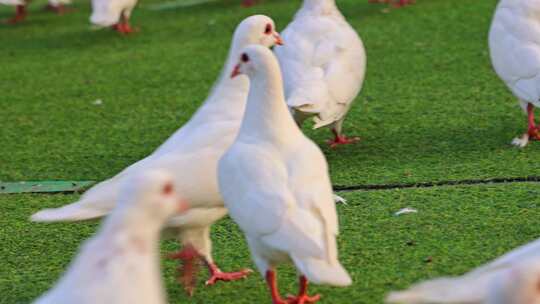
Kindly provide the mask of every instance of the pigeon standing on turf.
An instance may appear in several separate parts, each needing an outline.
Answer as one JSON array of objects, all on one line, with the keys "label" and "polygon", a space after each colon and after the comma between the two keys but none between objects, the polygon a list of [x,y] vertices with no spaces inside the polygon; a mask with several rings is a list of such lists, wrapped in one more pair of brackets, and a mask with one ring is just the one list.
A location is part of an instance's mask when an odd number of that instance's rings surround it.
[{"label": "pigeon standing on turf", "polygon": [[440,278],[418,284],[408,290],[390,293],[387,299],[387,303],[416,304],[535,304],[540,304],[540,239],[516,249],[491,262],[472,271],[460,277],[452,278]]},{"label": "pigeon standing on turf", "polygon": [[[266,278],[274,304],[297,303],[312,303],[318,301],[319,297],[307,295],[308,280],[318,284],[326,284],[338,286],[347,286],[351,284],[351,278],[339,262],[336,241],[338,233],[338,222],[326,160],[320,149],[302,133],[291,116],[285,102],[281,74],[277,60],[271,51],[260,46],[249,46],[243,52],[232,76],[248,75],[250,79],[250,88],[245,116],[238,137],[220,161],[218,174],[220,190],[231,216],[244,232],[256,266]],[[280,264],[292,260],[300,275],[300,289],[299,294],[286,300],[282,299],[278,290],[275,267]]]},{"label": "pigeon standing on turf", "polygon": [[88,304],[93,303],[138,304],[166,304],[166,298],[161,276],[159,261],[159,232],[169,217],[187,210],[187,204],[175,193],[172,176],[162,172],[155,171],[136,176],[127,181],[120,196],[118,206],[105,221],[98,233],[81,247],[79,254],[56,286],[37,300],[34,304]]},{"label": "pigeon standing on turf", "polygon": [[90,22],[95,25],[101,27],[111,27],[118,32],[122,34],[129,34],[135,31],[131,26],[129,21],[133,10],[137,4],[138,0],[92,0],[92,13],[90,17]]},{"label": "pigeon standing on turf", "polygon": [[534,109],[540,105],[540,1],[534,0],[501,0],[498,5],[493,19],[489,36],[490,55],[495,71],[519,100],[522,108],[528,114],[528,130],[521,138],[514,139],[513,144],[519,147],[525,147],[530,140],[540,140],[540,130],[536,124],[534,116]]},{"label": "pigeon standing on turf", "polygon": [[[250,44],[259,44],[266,47],[272,46],[276,43],[281,43],[281,39],[275,28],[274,23],[269,17],[258,15],[247,18],[240,24],[235,32],[228,59],[221,76],[207,100],[187,123],[174,134],[151,155],[127,168],[116,176],[95,186],[86,192],[78,202],[56,209],[40,211],[33,216],[34,221],[74,221],[98,218],[108,213],[114,208],[120,183],[128,177],[139,172],[157,168],[171,170],[175,177],[175,185],[190,203],[191,207],[189,212],[170,221],[168,230],[181,240],[185,249],[175,256],[192,266],[192,248],[201,256],[211,272],[211,277],[206,283],[212,284],[219,280],[229,281],[245,277],[248,272],[223,273],[214,262],[211,253],[210,226],[228,213],[218,189],[217,178],[217,164],[219,159],[232,143],[238,133],[244,112],[249,86],[249,79],[243,75],[232,80],[229,76],[243,47]],[[193,292],[191,277],[183,279],[189,292]]]},{"label": "pigeon standing on turf", "polygon": [[337,7],[334,0],[304,0],[302,8],[298,11],[294,19],[283,32],[284,46],[276,49],[276,54],[279,60],[284,80],[286,101],[294,115],[296,122],[301,126],[307,118],[313,117],[315,124],[314,129],[326,126],[330,127],[335,137],[329,143],[332,147],[355,142],[359,138],[347,138],[342,132],[342,127],[347,113],[362,87],[366,69],[366,54],[362,41],[356,32],[348,23]]}]

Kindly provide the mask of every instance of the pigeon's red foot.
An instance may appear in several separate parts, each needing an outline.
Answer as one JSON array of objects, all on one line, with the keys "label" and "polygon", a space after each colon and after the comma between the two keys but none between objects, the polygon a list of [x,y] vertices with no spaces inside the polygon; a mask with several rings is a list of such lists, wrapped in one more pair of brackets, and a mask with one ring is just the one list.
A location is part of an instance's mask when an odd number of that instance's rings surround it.
[{"label": "pigeon's red foot", "polygon": [[529,127],[528,131],[529,139],[531,140],[535,140],[540,141],[540,129],[538,127],[534,126],[535,127]]},{"label": "pigeon's red foot", "polygon": [[3,21],[3,23],[11,25],[14,25],[19,23],[25,20],[27,15],[26,11],[26,7],[23,5],[17,5],[16,10],[16,15],[10,19]]},{"label": "pigeon's red foot", "polygon": [[245,7],[250,7],[256,4],[256,0],[243,0],[242,2],[242,6]]},{"label": "pigeon's red foot", "polygon": [[249,274],[253,272],[251,269],[245,269],[237,272],[233,272],[227,273],[228,272],[223,272],[218,268],[216,264],[212,263],[209,263],[208,266],[210,273],[210,278],[206,281],[206,285],[213,285],[220,281],[225,281],[225,282],[238,280],[246,278]]},{"label": "pigeon's red foot", "polygon": [[199,267],[199,263],[200,256],[193,246],[185,246],[180,252],[169,255],[169,259],[175,259],[180,260],[181,265],[178,268],[179,275],[177,281],[182,285],[189,296],[192,296],[194,292],[196,283],[196,275],[198,271]]},{"label": "pigeon's red foot", "polygon": [[295,296],[288,296],[287,304],[308,304],[315,303],[319,301],[321,297],[320,295],[310,296],[303,294],[305,295]]},{"label": "pigeon's red foot", "polygon": [[63,15],[70,12],[73,12],[74,10],[73,8],[67,7],[62,4],[56,5],[49,4],[45,6],[45,10],[53,12],[59,15]]},{"label": "pigeon's red foot", "polygon": [[137,32],[138,30],[133,28],[127,23],[119,23],[112,26],[113,30],[114,30],[123,35],[128,35]]},{"label": "pigeon's red foot", "polygon": [[392,4],[392,6],[397,8],[402,7],[408,5],[414,4],[416,2],[413,0],[398,0]]},{"label": "pigeon's red foot", "polygon": [[347,138],[346,136],[342,135],[336,135],[334,139],[329,141],[328,142],[331,148],[335,148],[340,145],[351,144],[360,141],[360,139],[359,137]]}]

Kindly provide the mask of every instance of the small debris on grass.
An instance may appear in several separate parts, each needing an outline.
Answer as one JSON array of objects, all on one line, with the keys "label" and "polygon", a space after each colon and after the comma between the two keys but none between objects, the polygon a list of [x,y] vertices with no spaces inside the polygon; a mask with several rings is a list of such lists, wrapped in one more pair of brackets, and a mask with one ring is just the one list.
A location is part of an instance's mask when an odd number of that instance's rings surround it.
[{"label": "small debris on grass", "polygon": [[415,246],[416,244],[417,243],[413,240],[410,240],[406,242],[406,245],[409,246]]},{"label": "small debris on grass", "polygon": [[93,105],[98,105],[98,106],[103,104],[103,101],[100,99],[98,99],[92,102]]},{"label": "small debris on grass", "polygon": [[411,213],[415,213],[419,212],[417,210],[412,208],[411,208],[408,207],[404,208],[398,211],[393,215],[398,216],[405,214]]},{"label": "small debris on grass", "polygon": [[334,202],[337,204],[342,204],[347,205],[347,200],[342,197],[338,196],[339,195],[334,194]]},{"label": "small debris on grass", "polygon": [[433,261],[433,257],[429,256],[423,260],[425,261],[423,262],[428,263],[432,263]]}]

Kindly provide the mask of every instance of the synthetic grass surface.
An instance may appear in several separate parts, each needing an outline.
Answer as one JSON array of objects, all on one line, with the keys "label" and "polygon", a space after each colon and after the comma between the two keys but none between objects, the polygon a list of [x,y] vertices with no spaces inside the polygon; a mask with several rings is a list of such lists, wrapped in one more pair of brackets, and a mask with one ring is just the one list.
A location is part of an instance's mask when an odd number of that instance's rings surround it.
[{"label": "synthetic grass surface", "polygon": [[[206,96],[224,61],[234,28],[244,17],[258,12],[273,16],[280,30],[288,23],[299,5],[299,1],[269,0],[251,9],[242,9],[235,0],[223,1],[192,7],[158,11],[146,9],[159,0],[144,1],[135,12],[132,21],[142,32],[124,38],[109,30],[89,31],[89,4],[76,0],[77,11],[62,17],[41,11],[43,1],[32,2],[28,22],[14,27],[0,25],[0,109],[1,133],[0,181],[64,179],[71,180],[103,180],[150,153],[189,118]],[[490,67],[487,45],[487,33],[496,0],[420,1],[416,5],[386,13],[381,12],[385,5],[369,5],[367,1],[337,0],[343,12],[363,38],[368,54],[368,70],[365,86],[350,114],[345,127],[348,134],[362,136],[363,142],[331,151],[324,144],[330,133],[326,130],[311,131],[307,125],[305,131],[325,148],[330,163],[334,184],[343,185],[392,183],[538,175],[540,147],[536,142],[522,151],[509,146],[511,139],[525,131],[525,118],[514,99]],[[11,16],[13,8],[1,6],[0,18]],[[102,105],[92,104],[100,98]]]},{"label": "synthetic grass surface", "polygon": [[[345,289],[313,286],[311,291],[323,293],[323,303],[381,303],[384,294],[393,289],[402,288],[418,280],[443,275],[457,275],[496,257],[539,236],[538,221],[540,214],[540,191],[537,184],[512,184],[492,186],[448,187],[418,190],[404,190],[343,193],[349,204],[338,206],[341,223],[341,235],[339,242],[341,260],[353,277],[354,285]],[[59,206],[77,199],[77,195],[0,195],[0,274],[0,303],[27,303],[50,287],[62,273],[75,253],[81,241],[92,234],[97,225],[87,223],[46,225],[28,222],[28,216],[41,208]],[[201,273],[197,293],[189,300],[176,284],[174,277],[176,263],[164,260],[164,276],[168,288],[170,303],[268,303],[269,299],[264,282],[258,274],[253,274],[246,280],[229,283],[220,283],[216,286],[208,288],[201,286],[207,272]],[[242,235],[230,220],[226,219],[213,227],[214,253],[217,262],[225,270],[253,267]],[[284,294],[296,292],[296,281],[292,268],[284,267],[280,273],[280,286]],[[418,213],[395,217],[394,212],[406,207],[416,208]],[[175,249],[176,245],[170,240],[162,245],[162,255]]]}]

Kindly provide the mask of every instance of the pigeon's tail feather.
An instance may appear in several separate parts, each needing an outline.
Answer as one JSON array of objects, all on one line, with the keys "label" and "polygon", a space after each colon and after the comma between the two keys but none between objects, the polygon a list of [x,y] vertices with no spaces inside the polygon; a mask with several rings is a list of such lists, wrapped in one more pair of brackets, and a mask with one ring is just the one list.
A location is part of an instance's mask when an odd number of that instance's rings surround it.
[{"label": "pigeon's tail feather", "polygon": [[352,284],[352,280],[347,272],[342,265],[338,261],[334,261],[331,263],[325,260],[312,258],[305,258],[294,256],[292,256],[294,263],[298,268],[300,272],[308,278],[308,280],[316,284],[325,284],[335,286],[348,286]]},{"label": "pigeon's tail feather", "polygon": [[386,303],[413,304],[419,304],[438,303],[442,304],[459,303],[482,303],[485,298],[485,288],[478,285],[482,281],[474,282],[466,278],[440,278],[418,284],[407,290],[398,292],[393,292],[389,293],[386,299]]},{"label": "pigeon's tail feather", "polygon": [[80,200],[71,204],[58,208],[41,210],[31,216],[31,220],[35,222],[51,222],[74,221],[80,221],[93,219],[101,217],[109,213],[114,207],[116,203],[118,194],[118,182],[115,180],[110,180],[98,184],[86,192]]}]

